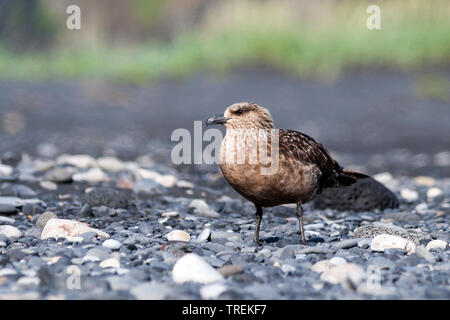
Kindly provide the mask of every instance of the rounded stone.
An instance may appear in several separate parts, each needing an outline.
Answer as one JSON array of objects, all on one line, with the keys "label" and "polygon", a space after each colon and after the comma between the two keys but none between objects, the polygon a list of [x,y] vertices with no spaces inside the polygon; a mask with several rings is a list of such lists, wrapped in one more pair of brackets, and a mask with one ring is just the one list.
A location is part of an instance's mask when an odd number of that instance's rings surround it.
[{"label": "rounded stone", "polygon": [[187,233],[183,231],[179,230],[174,230],[165,235],[166,239],[170,241],[182,241],[186,242],[190,241],[190,235]]},{"label": "rounded stone", "polygon": [[223,276],[215,269],[211,266],[199,256],[193,253],[188,253],[178,260],[174,267],[172,271],[172,276],[174,281],[178,283],[191,282],[203,283],[205,284],[224,280]]},{"label": "rounded stone", "polygon": [[7,237],[8,238],[19,238],[22,236],[22,232],[20,230],[13,226],[9,225],[0,225],[0,235],[3,235]]},{"label": "rounded stone", "polygon": [[441,249],[445,250],[447,246],[447,242],[442,240],[438,240],[440,239],[436,240],[433,240],[429,242],[426,246],[426,248],[428,251],[432,249]]},{"label": "rounded stone", "polygon": [[54,213],[50,211],[46,211],[40,215],[36,221],[36,227],[39,229],[43,230],[45,226],[48,221],[49,220],[53,218],[57,218],[57,217]]},{"label": "rounded stone", "polygon": [[121,242],[118,241],[113,239],[108,239],[103,242],[102,246],[113,250],[117,250],[122,246]]}]

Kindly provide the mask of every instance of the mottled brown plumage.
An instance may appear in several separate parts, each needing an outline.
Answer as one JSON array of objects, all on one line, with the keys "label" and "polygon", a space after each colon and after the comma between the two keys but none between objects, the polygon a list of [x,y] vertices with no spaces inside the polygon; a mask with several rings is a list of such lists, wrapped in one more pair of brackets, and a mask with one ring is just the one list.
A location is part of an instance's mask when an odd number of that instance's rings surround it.
[{"label": "mottled brown plumage", "polygon": [[363,174],[343,169],[330,155],[321,144],[305,134],[296,131],[282,129],[278,130],[274,129],[272,118],[268,110],[255,104],[245,102],[231,105],[226,109],[224,114],[208,119],[207,124],[223,124],[226,128],[226,135],[221,144],[220,161],[220,168],[225,178],[233,188],[245,198],[255,204],[257,210],[256,215],[255,242],[259,243],[259,231],[262,214],[262,208],[291,203],[297,203],[297,213],[302,243],[305,243],[301,205],[311,200],[326,188],[351,185],[360,178],[369,177]]}]

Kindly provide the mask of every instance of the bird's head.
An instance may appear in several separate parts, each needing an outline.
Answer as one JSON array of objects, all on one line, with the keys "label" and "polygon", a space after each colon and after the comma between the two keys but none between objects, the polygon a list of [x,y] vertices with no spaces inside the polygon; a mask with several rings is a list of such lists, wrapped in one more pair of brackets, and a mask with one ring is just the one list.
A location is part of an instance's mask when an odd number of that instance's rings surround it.
[{"label": "bird's head", "polygon": [[223,115],[219,115],[209,118],[206,123],[207,125],[216,124],[223,124],[226,128],[235,129],[273,129],[273,122],[269,111],[265,108],[253,103],[245,102],[240,102],[229,106],[225,111]]}]

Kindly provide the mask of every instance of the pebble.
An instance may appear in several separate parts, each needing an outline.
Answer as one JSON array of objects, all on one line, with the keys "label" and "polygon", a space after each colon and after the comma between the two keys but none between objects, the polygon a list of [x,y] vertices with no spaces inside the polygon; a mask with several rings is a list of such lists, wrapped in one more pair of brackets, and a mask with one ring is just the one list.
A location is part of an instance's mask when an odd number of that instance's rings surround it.
[{"label": "pebble", "polygon": [[188,181],[182,180],[181,180],[177,182],[176,186],[179,188],[191,188],[191,189],[195,187],[196,186],[192,183]]},{"label": "pebble", "polygon": [[39,229],[43,230],[45,226],[49,219],[57,218],[57,217],[54,213],[50,211],[46,211],[40,215],[36,221],[36,227]]},{"label": "pebble", "polygon": [[425,247],[421,246],[417,246],[415,251],[416,255],[420,258],[422,258],[428,261],[429,262],[435,262],[436,259],[435,258],[433,254],[428,251]]},{"label": "pebble", "polygon": [[372,238],[378,235],[385,234],[403,237],[404,238],[416,243],[417,243],[422,239],[426,237],[426,234],[418,231],[412,230],[408,230],[391,224],[375,222],[375,223],[365,225],[358,228],[354,230],[353,235],[356,238]]},{"label": "pebble", "polygon": [[204,217],[216,218],[219,217],[219,214],[210,208],[206,201],[202,199],[195,199],[190,202],[189,207],[189,208],[193,208],[193,213]]},{"label": "pebble", "polygon": [[190,240],[190,235],[187,233],[181,230],[174,230],[165,235],[166,239],[170,241],[180,241],[189,242]]},{"label": "pebble", "polygon": [[88,232],[94,232],[100,237],[109,237],[109,235],[103,231],[91,228],[88,224],[76,221],[65,219],[58,219],[54,218],[49,220],[48,220],[43,230],[41,235],[41,239],[54,238],[64,238],[78,236]]},{"label": "pebble", "polygon": [[384,252],[385,249],[392,248],[404,249],[408,255],[414,253],[416,247],[414,243],[404,238],[387,234],[382,234],[374,237],[371,244],[371,251]]},{"label": "pebble", "polygon": [[132,287],[130,291],[135,298],[139,300],[163,300],[167,298],[172,292],[171,288],[165,284],[154,281],[150,282],[145,282],[136,286]]},{"label": "pebble", "polygon": [[[73,175],[74,171],[69,168],[61,167],[60,168],[56,168],[52,169],[46,173],[45,177],[46,179],[52,181],[50,182],[63,183],[67,183],[72,182]],[[44,186],[49,186],[49,184],[45,182]],[[51,189],[54,186],[50,186]]]},{"label": "pebble", "polygon": [[391,173],[387,172],[382,172],[384,173],[381,173],[373,175],[373,178],[379,182],[384,184],[387,183],[391,182],[393,179],[393,177]]},{"label": "pebble", "polygon": [[2,268],[4,269],[0,269],[0,278],[6,276],[13,275],[17,275],[17,271],[13,269],[9,268]]},{"label": "pebble", "polygon": [[0,235],[3,235],[8,238],[19,238],[22,236],[22,232],[20,230],[13,226],[9,225],[0,225]]},{"label": "pebble", "polygon": [[335,244],[335,247],[339,249],[346,249],[351,248],[358,245],[359,239],[348,239],[340,241]]},{"label": "pebble", "polygon": [[64,165],[64,164],[68,164],[76,167],[80,169],[85,169],[96,166],[96,162],[94,158],[88,155],[62,155],[57,158],[57,164]]},{"label": "pebble", "polygon": [[409,202],[413,202],[417,200],[419,197],[419,195],[417,191],[410,189],[405,188],[400,191],[400,194],[402,198]]},{"label": "pebble", "polygon": [[352,284],[359,284],[365,277],[365,271],[359,265],[352,263],[343,263],[323,272],[321,275],[320,279],[327,282],[335,284],[342,283],[346,280],[350,280]]},{"label": "pebble", "polygon": [[199,256],[193,253],[188,253],[178,260],[174,266],[172,272],[172,276],[174,281],[178,283],[191,282],[189,281],[205,284],[224,280],[223,276],[215,269],[212,267]]},{"label": "pebble", "polygon": [[295,271],[296,270],[295,266],[288,264],[284,264],[281,266],[281,270],[286,273],[291,273]]},{"label": "pebble", "polygon": [[161,216],[166,217],[173,217],[178,216],[178,212],[176,211],[166,211],[168,212],[163,212],[161,215]]},{"label": "pebble", "polygon": [[206,242],[211,240],[211,229],[209,228],[205,228],[198,236],[196,241],[199,242]]},{"label": "pebble", "polygon": [[118,250],[122,246],[121,242],[118,241],[113,239],[108,239],[103,242],[102,246],[113,250]]},{"label": "pebble", "polygon": [[431,199],[433,199],[442,195],[443,193],[443,192],[440,188],[436,187],[431,187],[427,192],[427,197]]},{"label": "pebble", "polygon": [[97,247],[90,249],[83,258],[83,261],[100,261],[108,259],[109,257],[110,252],[108,248],[100,247]]},{"label": "pebble", "polygon": [[13,168],[11,166],[5,165],[0,163],[0,178],[3,177],[11,175],[13,171]]},{"label": "pebble", "polygon": [[222,276],[226,278],[233,275],[241,273],[244,271],[243,267],[240,265],[230,264],[232,265],[227,265],[223,266],[218,270]]},{"label": "pebble", "polygon": [[325,247],[315,246],[313,247],[309,247],[302,249],[299,250],[298,253],[303,254],[315,254],[313,253],[320,254],[326,254],[334,252],[330,249]]},{"label": "pebble", "polygon": [[107,171],[112,172],[118,172],[126,168],[126,164],[120,160],[116,158],[112,157],[102,157],[97,159],[97,163],[99,167]]},{"label": "pebble", "polygon": [[17,211],[16,207],[13,205],[9,203],[1,203],[1,198],[0,201],[0,214],[15,214]]},{"label": "pebble", "polygon": [[54,183],[50,181],[40,181],[40,183],[39,183],[41,187],[47,190],[54,191],[58,189],[58,188],[57,184]]},{"label": "pebble", "polygon": [[344,258],[339,257],[335,257],[329,260],[322,260],[316,263],[310,267],[311,270],[315,272],[321,273],[329,270],[339,265],[344,264],[347,262]]},{"label": "pebble", "polygon": [[10,225],[14,224],[15,220],[15,219],[7,217],[1,216],[0,217],[0,225],[8,224]]},{"label": "pebble", "polygon": [[138,172],[141,178],[144,179],[148,179],[152,180],[166,188],[171,188],[175,186],[177,182],[177,178],[175,176],[169,175],[162,175],[155,171],[144,169],[139,169]]},{"label": "pebble", "polygon": [[441,249],[445,250],[447,247],[447,242],[442,240],[438,240],[440,239],[436,240],[433,240],[429,242],[426,246],[426,249],[429,251],[433,249]]},{"label": "pebble", "polygon": [[37,277],[30,277],[26,276],[18,279],[16,283],[17,285],[22,287],[33,286],[38,286],[40,283],[40,279]]},{"label": "pebble", "polygon": [[109,181],[109,177],[108,176],[105,172],[98,168],[92,168],[85,172],[78,173],[73,175],[73,180],[78,182],[81,181],[97,183],[98,182]]},{"label": "pebble", "polygon": [[427,176],[418,176],[414,178],[414,181],[417,185],[421,186],[432,187],[436,182],[434,178]]},{"label": "pebble", "polygon": [[138,194],[161,194],[165,192],[165,189],[158,183],[152,179],[143,179],[136,182],[133,187],[133,191]]},{"label": "pebble", "polygon": [[104,260],[98,265],[102,268],[119,268],[120,266],[120,261],[114,258],[109,258]]},{"label": "pebble", "polygon": [[214,284],[209,284],[201,287],[200,290],[200,294],[203,300],[204,299],[216,299],[229,288],[223,284],[221,283],[212,283]]}]

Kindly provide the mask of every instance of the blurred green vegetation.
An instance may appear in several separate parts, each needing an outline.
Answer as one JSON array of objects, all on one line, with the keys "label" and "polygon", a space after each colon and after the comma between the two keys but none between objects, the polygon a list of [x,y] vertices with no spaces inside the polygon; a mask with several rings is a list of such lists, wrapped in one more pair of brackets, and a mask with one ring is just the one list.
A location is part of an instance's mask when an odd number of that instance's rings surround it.
[{"label": "blurred green vegetation", "polygon": [[[121,81],[138,83],[161,77],[181,76],[204,70],[219,72],[225,72],[244,65],[268,65],[296,75],[317,77],[336,77],[343,69],[356,67],[391,68],[410,70],[433,66],[450,65],[450,1],[433,0],[433,5],[424,0],[411,1],[401,0],[384,1],[379,3],[381,10],[381,30],[368,30],[366,24],[368,3],[364,1],[334,1],[325,9],[316,4],[305,9],[306,18],[301,16],[303,7],[294,8],[291,1],[257,1],[223,2],[210,9],[187,28],[182,27],[172,34],[169,41],[153,38],[130,42],[117,43],[77,41],[73,46],[66,40],[55,49],[14,52],[6,48],[0,39],[0,77],[11,79],[74,78],[105,78]],[[165,8],[150,0],[147,7],[142,0],[136,0],[131,12],[141,25],[146,26],[144,12],[153,12],[150,25],[164,20],[161,13]],[[83,32],[89,33],[88,27],[82,24]],[[82,31],[64,31],[65,35]],[[65,27],[64,15],[60,29]]]}]

